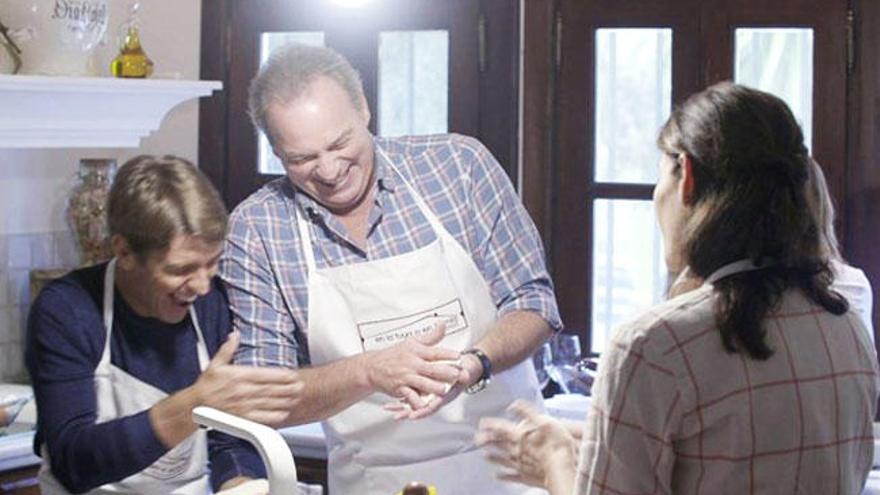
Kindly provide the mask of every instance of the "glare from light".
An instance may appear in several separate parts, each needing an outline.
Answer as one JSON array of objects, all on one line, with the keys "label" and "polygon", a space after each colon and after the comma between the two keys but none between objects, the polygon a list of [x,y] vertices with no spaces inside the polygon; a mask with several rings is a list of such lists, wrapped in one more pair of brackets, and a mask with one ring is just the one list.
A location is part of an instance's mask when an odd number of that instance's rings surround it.
[{"label": "glare from light", "polygon": [[330,0],[334,3],[344,7],[350,7],[354,8],[356,7],[360,7],[370,2],[372,0]]}]

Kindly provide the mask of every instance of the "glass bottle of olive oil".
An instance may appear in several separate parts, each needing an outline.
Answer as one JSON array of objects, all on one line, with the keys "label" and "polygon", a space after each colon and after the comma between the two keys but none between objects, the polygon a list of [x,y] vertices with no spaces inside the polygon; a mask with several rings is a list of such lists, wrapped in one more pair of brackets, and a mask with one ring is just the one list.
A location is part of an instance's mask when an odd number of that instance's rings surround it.
[{"label": "glass bottle of olive oil", "polygon": [[413,482],[404,487],[402,491],[396,495],[437,495],[436,489],[433,485],[429,486],[417,482]]},{"label": "glass bottle of olive oil", "polygon": [[110,69],[113,76],[125,78],[145,78],[151,75],[153,71],[153,63],[145,53],[140,43],[138,27],[133,23],[128,26],[127,31],[123,38],[120,49],[120,53],[111,63]]}]

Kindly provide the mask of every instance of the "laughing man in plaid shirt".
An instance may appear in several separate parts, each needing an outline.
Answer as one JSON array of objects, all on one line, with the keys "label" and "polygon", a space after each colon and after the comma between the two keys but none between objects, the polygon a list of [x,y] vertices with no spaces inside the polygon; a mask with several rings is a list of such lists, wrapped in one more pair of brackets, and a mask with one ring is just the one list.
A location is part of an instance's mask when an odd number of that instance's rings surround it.
[{"label": "laughing man in plaid shirt", "polygon": [[371,136],[367,128],[370,116],[359,78],[347,61],[330,49],[291,45],[276,51],[251,84],[251,111],[257,126],[265,131],[288,174],[249,196],[233,213],[221,274],[228,285],[236,329],[242,333],[237,364],[297,367],[305,385],[300,403],[290,414],[287,425],[322,420],[328,440],[330,491],[338,494],[363,493],[388,495],[415,479],[435,485],[440,493],[534,494],[534,490],[521,484],[498,484],[494,472],[472,440],[480,416],[500,414],[516,398],[540,405],[541,397],[529,355],[561,325],[538,234],[499,164],[477,140],[455,135],[384,139]]},{"label": "laughing man in plaid shirt", "polygon": [[[872,426],[878,394],[877,357],[862,321],[839,294],[829,290],[831,272],[821,252],[818,221],[809,212],[805,192],[809,163],[800,128],[784,103],[772,95],[724,82],[694,96],[672,114],[657,141],[664,154],[654,200],[664,238],[667,264],[672,272],[686,267],[679,285],[690,290],[650,310],[617,330],[601,362],[585,427],[578,432],[519,403],[513,407],[523,421],[487,419],[482,424],[477,440],[494,448],[493,459],[513,470],[508,477],[548,487],[552,495],[643,494],[776,494],[855,495],[861,491],[872,463]],[[578,434],[582,436],[579,457],[576,450]]]}]

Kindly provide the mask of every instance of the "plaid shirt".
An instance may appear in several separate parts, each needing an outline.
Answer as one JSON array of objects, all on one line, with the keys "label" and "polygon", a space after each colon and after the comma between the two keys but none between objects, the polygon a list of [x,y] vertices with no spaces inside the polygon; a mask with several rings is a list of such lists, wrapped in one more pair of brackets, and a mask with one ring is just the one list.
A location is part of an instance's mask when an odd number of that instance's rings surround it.
[{"label": "plaid shirt", "polygon": [[764,362],[725,352],[715,323],[711,285],[707,285],[660,305],[620,329],[602,359],[584,435],[577,477],[578,494],[783,494],[852,495],[860,492],[872,464],[872,427],[878,391],[876,355],[859,318],[852,311],[838,317],[809,302],[799,291],[789,291],[767,321],[767,339],[775,354]]},{"label": "plaid shirt", "polygon": [[[235,361],[242,364],[294,367],[308,359],[304,329],[308,328],[307,269],[295,217],[302,218],[301,211],[306,210],[318,268],[363,262],[398,255],[426,246],[437,238],[402,181],[378,152],[375,157],[377,195],[370,215],[366,251],[354,246],[341,222],[320,204],[304,194],[295,191],[286,177],[271,182],[242,202],[231,215],[229,233],[220,267],[221,277],[226,281],[233,313],[233,327],[241,332],[241,343]],[[516,310],[528,310],[539,314],[557,330],[561,325],[539,235],[501,167],[484,146],[473,138],[457,135],[373,139],[422,197],[455,239],[464,246],[489,285],[500,314]]]}]

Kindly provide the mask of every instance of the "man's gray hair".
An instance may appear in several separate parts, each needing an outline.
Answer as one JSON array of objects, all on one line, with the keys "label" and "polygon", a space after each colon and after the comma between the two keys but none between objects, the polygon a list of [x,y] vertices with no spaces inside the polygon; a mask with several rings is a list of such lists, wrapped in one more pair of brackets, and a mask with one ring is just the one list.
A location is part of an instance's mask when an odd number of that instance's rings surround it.
[{"label": "man's gray hair", "polygon": [[358,73],[344,57],[330,48],[291,43],[275,49],[251,82],[249,90],[249,112],[255,126],[265,132],[271,143],[275,139],[268,127],[267,110],[274,104],[286,104],[298,97],[317,77],[327,77],[337,82],[348,94],[355,108],[360,108],[363,101],[363,88],[361,79]]}]

